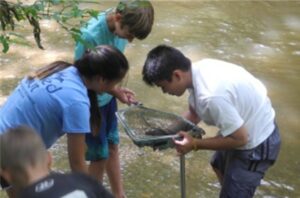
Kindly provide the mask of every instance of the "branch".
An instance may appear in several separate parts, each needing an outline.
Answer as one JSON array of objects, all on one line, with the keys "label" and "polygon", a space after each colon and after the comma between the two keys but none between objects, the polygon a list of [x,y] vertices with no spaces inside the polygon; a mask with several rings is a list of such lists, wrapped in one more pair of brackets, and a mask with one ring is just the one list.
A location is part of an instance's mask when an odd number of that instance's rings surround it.
[{"label": "branch", "polygon": [[[79,9],[78,4],[84,1],[70,0],[37,0],[34,4],[30,5],[25,5],[19,2],[17,3],[8,2],[5,0],[0,0],[0,20],[2,32],[0,35],[0,43],[2,44],[4,53],[8,52],[10,41],[11,41],[9,36],[6,32],[7,29],[14,31],[15,25],[18,22],[24,20],[29,22],[33,29],[33,33],[35,41],[37,45],[40,49],[44,49],[41,43],[41,30],[39,22],[42,18],[53,19],[58,22],[62,28],[72,35],[73,39],[76,41],[80,40],[80,30],[75,27],[82,26],[83,19],[90,16],[95,17],[98,15],[98,11],[91,9]],[[72,23],[67,23],[71,20],[80,18],[79,25],[74,24],[74,20]],[[83,3],[99,3],[91,1],[85,2]]]}]

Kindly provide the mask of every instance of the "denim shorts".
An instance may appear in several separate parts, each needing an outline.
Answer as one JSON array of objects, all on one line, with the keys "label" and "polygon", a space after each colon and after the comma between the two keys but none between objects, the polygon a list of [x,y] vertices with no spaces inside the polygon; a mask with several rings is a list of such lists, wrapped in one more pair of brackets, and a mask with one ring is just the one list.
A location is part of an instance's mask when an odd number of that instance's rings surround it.
[{"label": "denim shorts", "polygon": [[119,144],[119,132],[117,126],[117,118],[115,114],[117,110],[117,103],[115,98],[112,98],[110,102],[105,105],[100,107],[101,117],[101,125],[99,134],[97,136],[93,136],[91,133],[87,134],[86,135],[87,152],[86,153],[86,160],[91,161],[95,161],[103,159],[107,159],[109,156],[109,144]]},{"label": "denim shorts", "polygon": [[263,142],[255,148],[248,150],[238,150],[216,151],[212,158],[211,163],[212,167],[219,170],[223,176],[223,181],[222,188],[220,194],[220,198],[233,198],[237,197],[248,198],[253,197],[256,189],[260,184],[260,182],[268,168],[272,166],[277,158],[280,148],[280,144],[281,142],[278,128],[275,123],[275,128],[271,135]]}]

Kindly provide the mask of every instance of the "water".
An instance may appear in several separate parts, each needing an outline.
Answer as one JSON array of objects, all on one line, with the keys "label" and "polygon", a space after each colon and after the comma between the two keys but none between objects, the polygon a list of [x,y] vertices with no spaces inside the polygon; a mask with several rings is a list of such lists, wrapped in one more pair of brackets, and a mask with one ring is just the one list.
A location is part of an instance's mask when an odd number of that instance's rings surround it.
[{"label": "water", "polygon": [[[218,1],[153,1],[156,14],[153,31],[149,37],[143,41],[134,40],[127,48],[125,53],[129,60],[131,67],[127,81],[127,87],[135,91],[139,100],[146,106],[175,113],[181,113],[187,106],[187,94],[180,98],[164,95],[157,89],[147,87],[141,80],[141,71],[147,52],[158,44],[168,44],[178,48],[194,61],[206,57],[223,59],[243,66],[264,82],[268,89],[268,93],[272,101],[277,114],[277,121],[281,131],[282,141],[282,149],[277,163],[267,173],[255,196],[264,198],[295,197],[300,197],[300,162],[299,157],[300,145],[298,141],[300,137],[299,129],[300,107],[299,99],[300,95],[300,69],[298,65],[300,61],[300,2],[294,1]],[[179,159],[173,150],[169,150],[162,152],[153,152],[150,148],[140,149],[135,146],[121,128],[121,162],[125,188],[128,198],[173,197],[180,197],[180,182]],[[44,21],[42,25],[43,31],[43,43],[46,50],[42,51],[32,44],[28,47],[12,46],[9,53],[0,57],[0,102],[4,101],[11,90],[20,78],[34,68],[58,59],[72,61],[73,55],[73,41],[53,22]],[[186,190],[188,198],[212,198],[217,197],[220,188],[208,162],[212,152],[208,151],[191,152],[186,157]],[[53,149],[56,170],[68,170],[64,138]],[[105,1],[99,7],[100,11],[116,4],[116,2]],[[206,129],[209,137],[216,133],[216,128],[199,125]],[[31,38],[31,31],[27,24],[19,29]],[[5,197],[2,193],[1,197]]]}]

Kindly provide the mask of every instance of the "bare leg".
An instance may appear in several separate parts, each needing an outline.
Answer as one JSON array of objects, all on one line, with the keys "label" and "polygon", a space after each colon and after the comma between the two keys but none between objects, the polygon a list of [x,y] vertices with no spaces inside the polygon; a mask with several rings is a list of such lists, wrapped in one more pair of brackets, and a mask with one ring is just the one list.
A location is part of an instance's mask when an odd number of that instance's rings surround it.
[{"label": "bare leg", "polygon": [[218,178],[219,182],[222,187],[223,184],[223,175],[220,170],[217,169],[213,167],[213,169]]},{"label": "bare leg", "polygon": [[101,181],[99,182],[103,183],[104,169],[106,165],[107,161],[108,160],[100,160],[96,161],[92,161],[89,166],[89,171],[90,175],[97,179],[97,181]]},{"label": "bare leg", "polygon": [[110,144],[109,145],[109,158],[106,165],[106,169],[110,184],[111,188],[113,193],[116,198],[124,198],[125,196],[125,195],[122,182],[121,173],[119,156],[119,152],[118,145]]}]

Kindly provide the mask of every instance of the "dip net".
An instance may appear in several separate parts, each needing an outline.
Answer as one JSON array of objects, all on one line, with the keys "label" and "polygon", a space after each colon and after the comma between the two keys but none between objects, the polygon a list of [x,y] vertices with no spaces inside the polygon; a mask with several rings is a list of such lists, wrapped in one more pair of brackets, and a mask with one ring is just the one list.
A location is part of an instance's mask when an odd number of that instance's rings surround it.
[{"label": "dip net", "polygon": [[200,138],[205,134],[204,130],[191,122],[178,115],[171,113],[165,112],[158,110],[148,108],[141,105],[137,105],[135,106],[131,106],[127,108],[119,110],[116,114],[119,121],[123,126],[125,131],[135,145],[139,146],[137,147],[149,146],[155,149],[159,149],[160,150],[172,147],[174,146],[172,138],[178,138],[180,137],[176,134],[180,131],[185,131],[191,134],[193,137]]}]

